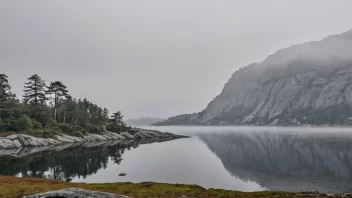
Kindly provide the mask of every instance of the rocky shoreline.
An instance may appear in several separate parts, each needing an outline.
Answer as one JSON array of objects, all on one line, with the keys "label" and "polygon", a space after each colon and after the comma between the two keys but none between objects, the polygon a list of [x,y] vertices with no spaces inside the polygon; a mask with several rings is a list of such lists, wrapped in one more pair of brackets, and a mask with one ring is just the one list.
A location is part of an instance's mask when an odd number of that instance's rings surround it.
[{"label": "rocky shoreline", "polygon": [[[50,198],[55,197],[74,198],[92,198],[96,197],[109,198],[130,198],[130,197],[122,195],[110,193],[94,191],[85,190],[83,189],[73,188],[69,188],[67,189],[63,189],[55,191],[45,192],[47,193],[41,193],[34,195],[25,196],[24,198]],[[304,192],[287,195],[286,196],[283,192],[283,197],[311,197],[316,198],[335,197],[352,197],[352,193],[336,194],[329,194],[321,193],[314,191],[310,192]],[[178,196],[178,198],[191,198],[191,196],[181,195],[183,196]],[[257,196],[260,197],[269,197],[266,195],[262,195],[264,196]]]},{"label": "rocky shoreline", "polygon": [[157,130],[151,130],[135,128],[129,131],[118,133],[111,132],[109,131],[105,131],[99,134],[94,134],[90,133],[83,137],[78,137],[66,135],[67,134],[54,135],[54,138],[39,138],[24,134],[17,134],[11,135],[4,137],[0,137],[0,149],[13,149],[25,147],[44,147],[61,145],[62,144],[73,143],[96,142],[116,140],[130,140],[137,139],[160,138],[170,138],[174,139],[181,138],[185,138],[186,136],[177,135],[172,133],[156,131]]}]

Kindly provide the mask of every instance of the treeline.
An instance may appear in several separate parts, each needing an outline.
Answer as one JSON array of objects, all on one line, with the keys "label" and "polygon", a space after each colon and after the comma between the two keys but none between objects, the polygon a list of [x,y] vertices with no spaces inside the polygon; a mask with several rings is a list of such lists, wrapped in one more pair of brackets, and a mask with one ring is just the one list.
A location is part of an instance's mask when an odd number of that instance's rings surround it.
[{"label": "treeline", "polygon": [[113,114],[110,120],[109,116],[109,112],[107,108],[103,108],[85,99],[76,99],[71,96],[66,86],[61,81],[55,81],[46,85],[45,81],[37,74],[30,76],[24,86],[22,101],[17,98],[15,94],[11,92],[11,87],[8,78],[5,74],[0,74],[0,131],[11,131],[28,133],[37,136],[49,137],[55,134],[62,133],[66,133],[77,136],[84,136],[86,132],[95,133],[101,133],[101,125],[106,125],[116,133],[126,128],[120,110]]}]

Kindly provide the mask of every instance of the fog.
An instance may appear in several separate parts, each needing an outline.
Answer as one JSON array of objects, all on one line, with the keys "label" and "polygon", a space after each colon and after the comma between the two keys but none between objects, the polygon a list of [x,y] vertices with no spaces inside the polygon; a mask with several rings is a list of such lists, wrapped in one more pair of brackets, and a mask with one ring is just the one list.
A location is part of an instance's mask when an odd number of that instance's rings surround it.
[{"label": "fog", "polygon": [[196,112],[201,110],[219,93],[231,74],[239,68],[254,62],[260,62],[277,50],[291,45],[313,40],[319,40],[328,35],[341,33],[352,28],[352,1],[340,0],[282,1],[278,0],[264,1],[244,1],[182,0],[175,1],[155,0],[144,1],[128,0],[85,1],[53,0],[33,0],[29,1],[0,1],[0,62],[1,72],[8,75],[13,91],[20,97],[27,77],[37,72],[47,82],[59,80],[65,84],[74,98],[85,98],[112,111],[121,110],[127,118],[147,116],[152,117],[167,117],[179,114]]}]

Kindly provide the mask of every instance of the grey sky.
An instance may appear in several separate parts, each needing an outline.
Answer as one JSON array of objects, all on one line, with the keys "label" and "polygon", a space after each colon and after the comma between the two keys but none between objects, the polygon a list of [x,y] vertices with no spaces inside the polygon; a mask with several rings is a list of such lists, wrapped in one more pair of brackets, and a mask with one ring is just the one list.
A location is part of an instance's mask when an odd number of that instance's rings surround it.
[{"label": "grey sky", "polygon": [[62,81],[68,88],[72,96],[79,98],[86,98],[93,102],[106,107],[112,112],[118,109],[122,110],[126,118],[146,116],[167,117],[179,114],[201,111],[213,97],[217,95],[234,71],[252,62],[259,62],[278,49],[306,41],[321,39],[328,35],[340,33],[352,29],[352,0],[299,0],[285,1],[281,0],[263,1],[245,0],[241,1],[229,0],[103,0],[50,0],[32,0],[28,1],[12,0],[2,0],[0,4],[0,73],[6,73],[16,94],[21,96],[24,82],[32,74],[37,73],[48,82],[56,80]]}]

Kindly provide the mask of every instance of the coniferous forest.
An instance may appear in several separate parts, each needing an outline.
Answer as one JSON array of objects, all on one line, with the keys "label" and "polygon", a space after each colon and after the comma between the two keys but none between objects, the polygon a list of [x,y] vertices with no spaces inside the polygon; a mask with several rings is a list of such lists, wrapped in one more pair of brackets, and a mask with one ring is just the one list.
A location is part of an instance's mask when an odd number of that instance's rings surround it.
[{"label": "coniferous forest", "polygon": [[71,96],[67,87],[62,82],[57,81],[46,83],[39,75],[35,74],[27,78],[27,82],[24,85],[23,95],[21,100],[11,91],[11,87],[8,80],[8,76],[4,74],[0,74],[0,132],[18,132],[40,137],[52,137],[53,135],[63,133],[80,137],[84,136],[87,132],[99,134],[103,125],[106,125],[109,130],[115,132],[119,132],[127,128],[123,121],[123,117],[120,111],[113,113],[110,120],[108,109],[99,106],[85,99],[76,99]]}]

